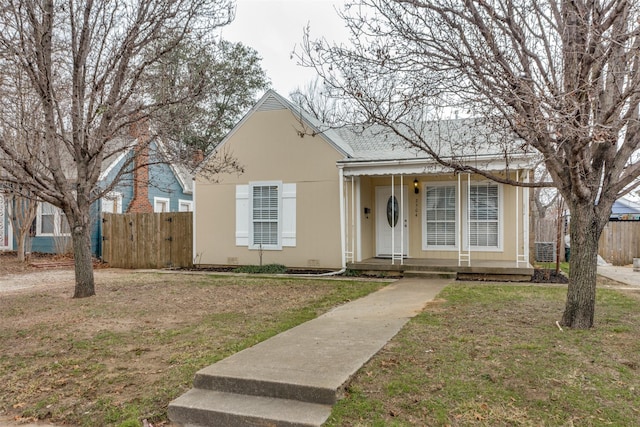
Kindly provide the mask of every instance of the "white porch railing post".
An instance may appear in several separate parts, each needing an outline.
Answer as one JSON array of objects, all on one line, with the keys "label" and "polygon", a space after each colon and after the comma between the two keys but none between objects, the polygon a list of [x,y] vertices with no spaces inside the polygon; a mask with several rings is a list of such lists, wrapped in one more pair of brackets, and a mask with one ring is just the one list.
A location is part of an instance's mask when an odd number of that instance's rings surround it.
[{"label": "white porch railing post", "polygon": [[404,193],[403,182],[404,175],[401,175],[400,178],[400,222],[401,237],[400,260],[400,264],[403,265],[404,261],[404,226],[405,228],[404,219]]},{"label": "white porch railing post", "polygon": [[340,200],[339,204],[340,214],[340,228],[341,250],[341,267],[346,269],[346,235],[345,237],[346,229],[346,219],[344,193],[344,172],[342,167],[339,167],[339,192]]},{"label": "white porch railing post", "polygon": [[396,225],[394,220],[395,214],[395,204],[393,203],[395,199],[395,187],[394,176],[392,173],[391,178],[391,197],[392,215],[390,223],[392,228],[391,233],[391,264],[394,265],[395,263],[395,227]]},{"label": "white porch railing post", "polygon": [[[520,222],[519,213],[519,187],[515,185],[515,220],[516,218],[515,233],[516,263],[516,267],[518,267],[520,257],[519,236],[519,220]],[[516,170],[516,182],[520,181],[519,180],[519,170]]]}]

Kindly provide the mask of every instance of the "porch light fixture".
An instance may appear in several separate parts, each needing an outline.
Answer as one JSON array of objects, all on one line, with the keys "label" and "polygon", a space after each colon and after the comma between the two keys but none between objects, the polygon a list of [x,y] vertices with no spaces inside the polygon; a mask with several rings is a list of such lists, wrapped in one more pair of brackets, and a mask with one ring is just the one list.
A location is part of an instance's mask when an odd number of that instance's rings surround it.
[{"label": "porch light fixture", "polygon": [[414,192],[415,194],[419,194],[419,182],[416,177],[413,182],[414,186]]}]

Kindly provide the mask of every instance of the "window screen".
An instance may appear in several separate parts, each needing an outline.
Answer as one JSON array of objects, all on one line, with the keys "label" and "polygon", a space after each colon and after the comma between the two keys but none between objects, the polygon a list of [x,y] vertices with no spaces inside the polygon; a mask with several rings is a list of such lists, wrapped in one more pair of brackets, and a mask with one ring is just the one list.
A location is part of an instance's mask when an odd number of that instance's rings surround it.
[{"label": "window screen", "polygon": [[425,192],[426,202],[426,240],[427,246],[456,246],[456,190],[455,186],[436,186],[427,188]]}]

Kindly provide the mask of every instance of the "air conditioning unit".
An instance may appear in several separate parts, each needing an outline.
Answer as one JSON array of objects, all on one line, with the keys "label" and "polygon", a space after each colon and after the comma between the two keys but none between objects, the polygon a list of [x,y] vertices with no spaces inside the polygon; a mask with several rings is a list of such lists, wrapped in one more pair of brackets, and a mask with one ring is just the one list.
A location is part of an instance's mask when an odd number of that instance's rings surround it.
[{"label": "air conditioning unit", "polygon": [[535,258],[536,262],[556,262],[556,242],[535,242]]}]

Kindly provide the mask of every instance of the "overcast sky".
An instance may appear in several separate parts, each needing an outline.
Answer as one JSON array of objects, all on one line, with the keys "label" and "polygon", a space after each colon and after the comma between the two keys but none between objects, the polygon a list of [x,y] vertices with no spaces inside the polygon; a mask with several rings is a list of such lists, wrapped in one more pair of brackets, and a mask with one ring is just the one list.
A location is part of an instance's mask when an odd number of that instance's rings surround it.
[{"label": "overcast sky", "polygon": [[221,35],[224,39],[235,42],[240,42],[255,49],[262,59],[262,66],[271,81],[274,90],[286,97],[298,87],[303,87],[316,76],[312,70],[295,65],[297,60],[291,58],[291,52],[302,43],[304,27],[309,23],[313,39],[323,37],[328,40],[344,41],[347,37],[347,32],[342,21],[336,13],[336,8],[341,10],[345,0],[236,0],[237,6],[235,21],[221,30]]}]

